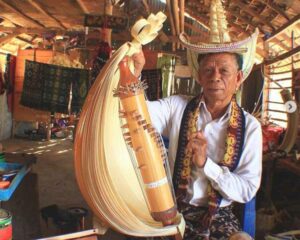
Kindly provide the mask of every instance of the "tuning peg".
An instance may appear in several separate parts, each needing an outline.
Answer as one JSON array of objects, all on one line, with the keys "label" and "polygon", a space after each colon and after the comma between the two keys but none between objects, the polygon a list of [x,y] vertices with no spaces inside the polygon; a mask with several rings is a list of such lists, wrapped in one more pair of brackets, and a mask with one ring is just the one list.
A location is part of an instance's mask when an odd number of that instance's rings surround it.
[{"label": "tuning peg", "polygon": [[156,131],[155,130],[155,129],[151,124],[147,124],[147,129],[149,133]]},{"label": "tuning peg", "polygon": [[143,126],[146,125],[147,121],[146,123],[146,120],[141,120],[137,121],[138,124]]},{"label": "tuning peg", "polygon": [[145,124],[147,125],[143,125],[143,129],[148,131],[149,132],[148,128],[149,129],[150,126],[151,128],[151,124]]},{"label": "tuning peg", "polygon": [[155,132],[151,132],[150,135],[152,137],[157,141],[158,141],[157,137],[157,133]]},{"label": "tuning peg", "polygon": [[143,148],[140,146],[136,148],[135,151],[135,152],[139,152],[142,151]]},{"label": "tuning peg", "polygon": [[140,114],[137,110],[134,110],[130,111],[131,116],[134,117],[138,115],[140,115]]},{"label": "tuning peg", "polygon": [[139,120],[142,119],[142,115],[139,114],[139,115],[134,116],[133,119],[137,121],[141,121]]},{"label": "tuning peg", "polygon": [[125,124],[120,127],[122,128],[129,128],[129,124]]},{"label": "tuning peg", "polygon": [[121,118],[125,118],[127,115],[126,111],[123,110],[119,110],[119,117]]},{"label": "tuning peg", "polygon": [[146,166],[146,164],[142,164],[144,165],[139,165],[138,168],[140,169],[144,169]]}]

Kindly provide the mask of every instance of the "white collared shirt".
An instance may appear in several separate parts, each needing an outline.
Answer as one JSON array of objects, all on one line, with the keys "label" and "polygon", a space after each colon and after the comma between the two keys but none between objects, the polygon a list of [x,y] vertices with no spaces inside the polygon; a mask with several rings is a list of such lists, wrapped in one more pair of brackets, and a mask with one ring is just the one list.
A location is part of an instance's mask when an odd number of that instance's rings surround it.
[{"label": "white collared shirt", "polygon": [[[232,201],[244,203],[252,199],[255,195],[260,185],[262,169],[262,136],[261,127],[258,121],[251,115],[244,111],[246,123],[245,131],[245,138],[242,155],[238,165],[234,172],[230,172],[227,167],[220,167],[217,163],[223,159],[225,151],[225,145],[226,135],[231,108],[231,104],[225,113],[221,118],[213,120],[210,113],[207,109],[204,101],[200,101],[200,115],[198,119],[198,129],[203,131],[207,141],[207,161],[204,168],[193,168],[193,183],[188,190],[191,194],[191,198],[187,200],[192,204],[199,206],[206,206],[208,201],[207,194],[207,185],[209,180],[215,189],[219,191],[223,198],[220,206],[223,207],[231,204]],[[189,99],[183,96],[172,96],[167,98],[147,103],[153,125],[162,135],[169,138],[169,145],[168,154],[171,173],[173,173],[182,116]]]}]

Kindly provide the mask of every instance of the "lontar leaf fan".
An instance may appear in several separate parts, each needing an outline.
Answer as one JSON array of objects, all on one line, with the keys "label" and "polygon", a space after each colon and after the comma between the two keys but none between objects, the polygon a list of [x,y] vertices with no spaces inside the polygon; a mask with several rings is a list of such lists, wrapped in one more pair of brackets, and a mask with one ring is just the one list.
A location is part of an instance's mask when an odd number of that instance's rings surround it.
[{"label": "lontar leaf fan", "polygon": [[[81,192],[96,216],[109,226],[124,234],[138,236],[161,236],[183,234],[185,224],[181,215],[175,212],[174,221],[169,225],[156,221],[151,209],[157,207],[161,202],[154,199],[155,203],[150,204],[153,199],[152,189],[166,185],[165,177],[148,183],[149,175],[137,174],[135,169],[144,167],[138,163],[135,167],[136,157],[134,153],[139,151],[140,147],[134,147],[134,143],[124,139],[123,135],[124,123],[120,115],[122,111],[121,107],[126,108],[126,103],[120,101],[124,95],[124,89],[119,84],[120,74],[119,64],[127,58],[140,51],[142,45],[149,43],[157,36],[163,22],[166,18],[162,12],[155,15],[151,14],[148,18],[139,20],[133,27],[131,33],[134,39],[132,42],[127,42],[118,49],[104,67],[90,90],[82,111],[77,129],[75,143],[75,166],[76,176]],[[158,137],[151,126],[138,118],[143,117],[133,111],[131,115],[141,123],[142,131],[148,131],[158,144]],[[142,84],[137,83],[134,88],[142,89]],[[128,62],[129,67],[132,71],[132,62]],[[130,129],[128,134],[132,134],[134,130]],[[142,190],[146,186],[149,190]],[[126,125],[131,125],[129,120]],[[158,172],[152,169],[154,173]]]}]

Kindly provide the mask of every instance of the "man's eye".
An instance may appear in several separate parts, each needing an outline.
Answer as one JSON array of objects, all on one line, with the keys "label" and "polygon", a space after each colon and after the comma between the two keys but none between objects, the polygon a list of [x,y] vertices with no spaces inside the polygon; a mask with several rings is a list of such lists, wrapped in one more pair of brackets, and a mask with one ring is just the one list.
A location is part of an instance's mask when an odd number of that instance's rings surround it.
[{"label": "man's eye", "polygon": [[224,73],[229,73],[229,70],[227,69],[221,69],[221,72]]},{"label": "man's eye", "polygon": [[207,73],[211,73],[212,71],[212,69],[205,69],[203,70]]}]

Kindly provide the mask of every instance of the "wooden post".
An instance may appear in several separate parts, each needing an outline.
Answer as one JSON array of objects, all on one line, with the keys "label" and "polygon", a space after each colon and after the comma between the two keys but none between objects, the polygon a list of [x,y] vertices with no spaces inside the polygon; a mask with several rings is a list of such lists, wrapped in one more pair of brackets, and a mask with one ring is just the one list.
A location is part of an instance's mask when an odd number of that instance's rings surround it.
[{"label": "wooden post", "polygon": [[179,232],[178,234],[174,235],[174,240],[183,240],[183,238]]},{"label": "wooden post", "polygon": [[[106,32],[104,33],[106,34],[102,34],[105,35],[106,39],[101,39],[104,41],[106,41],[111,47],[111,37],[112,29],[104,28],[101,30]],[[105,14],[108,15],[112,15],[113,10],[113,6],[111,2],[112,1],[106,0],[105,1]]]},{"label": "wooden post", "polygon": [[51,133],[52,123],[50,122],[49,124],[48,122],[46,126],[47,130],[47,141],[51,140]]}]

